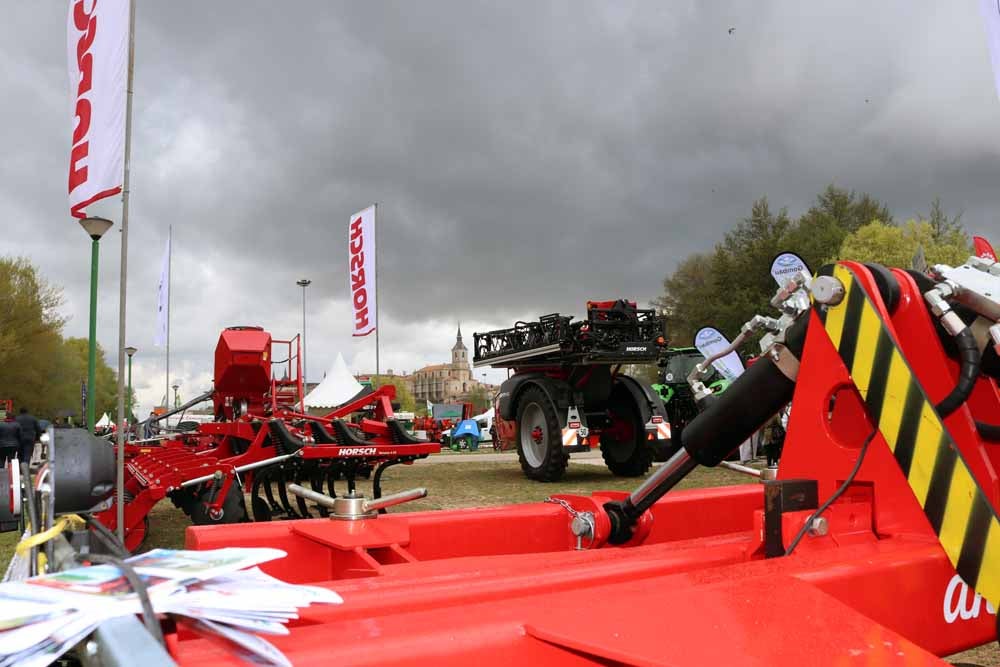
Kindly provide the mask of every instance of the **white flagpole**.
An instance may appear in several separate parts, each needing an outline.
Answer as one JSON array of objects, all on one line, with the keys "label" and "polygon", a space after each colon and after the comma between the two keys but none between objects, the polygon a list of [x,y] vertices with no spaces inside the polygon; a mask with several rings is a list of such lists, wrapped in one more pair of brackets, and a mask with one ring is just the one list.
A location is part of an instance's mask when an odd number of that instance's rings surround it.
[{"label": "white flagpole", "polygon": [[380,280],[379,273],[380,259],[379,226],[378,205],[377,201],[374,205],[374,211],[376,251],[375,265],[376,283],[375,290],[376,302],[375,311],[376,327],[375,331],[376,335],[376,388],[379,381],[380,372],[379,349],[380,351],[379,334],[382,324],[379,314],[379,296]]},{"label": "white flagpole", "polygon": [[170,360],[170,308],[172,285],[172,224],[168,228],[167,284],[166,323],[165,352],[166,358],[164,407],[169,409],[170,401],[170,378],[169,374]]},{"label": "white flagpole", "polygon": [[124,543],[124,448],[126,425],[125,402],[125,385],[126,309],[127,279],[128,223],[130,186],[130,160],[134,62],[135,0],[130,0],[129,15],[129,34],[125,131],[121,240],[119,326],[118,354],[117,403],[117,420],[116,501],[116,521],[118,538]]}]

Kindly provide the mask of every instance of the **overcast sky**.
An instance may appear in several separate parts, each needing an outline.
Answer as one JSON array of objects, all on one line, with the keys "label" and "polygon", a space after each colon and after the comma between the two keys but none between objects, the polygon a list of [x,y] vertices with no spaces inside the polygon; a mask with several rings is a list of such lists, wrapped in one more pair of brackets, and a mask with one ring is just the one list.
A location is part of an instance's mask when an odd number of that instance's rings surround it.
[{"label": "overcast sky", "polygon": [[[405,371],[447,359],[459,318],[470,347],[472,332],[555,311],[582,315],[585,299],[627,297],[646,302],[658,294],[663,277],[690,252],[709,250],[761,195],[799,215],[829,182],[884,198],[899,220],[926,211],[935,194],[975,232],[1000,240],[995,203],[1000,182],[1000,111],[976,0],[931,1],[565,2],[140,2],[137,12],[127,343],[137,347],[133,379],[145,410],[164,394],[164,351],[153,347],[158,273],[168,225],[174,230],[171,375],[180,379],[185,397],[210,385],[212,353],[220,330],[230,324],[257,324],[284,338],[301,329],[301,276],[314,280],[306,295],[309,378],[318,380],[340,350],[353,371],[374,370],[374,340],[351,341],[345,240],[348,215],[375,201],[380,202],[382,367]],[[0,66],[4,88],[0,128],[0,254],[27,255],[64,294],[68,335],[87,336],[89,241],[69,215],[66,194],[71,125],[65,47],[66,2],[9,2],[0,26]],[[120,241],[117,225],[101,244],[99,339],[115,363]],[[120,204],[115,201],[88,211],[120,221]]]}]

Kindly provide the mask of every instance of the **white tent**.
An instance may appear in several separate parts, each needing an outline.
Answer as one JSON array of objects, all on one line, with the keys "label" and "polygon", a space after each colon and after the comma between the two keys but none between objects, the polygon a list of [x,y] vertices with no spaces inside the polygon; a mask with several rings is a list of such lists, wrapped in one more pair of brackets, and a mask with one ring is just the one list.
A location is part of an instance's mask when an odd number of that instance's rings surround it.
[{"label": "white tent", "polygon": [[104,413],[100,419],[99,419],[95,425],[95,428],[105,428],[110,427],[112,423],[107,413]]},{"label": "white tent", "polygon": [[485,412],[479,415],[472,417],[480,426],[481,434],[481,439],[488,440],[492,437],[491,430],[493,426],[495,417],[495,408],[491,407]]},{"label": "white tent", "polygon": [[342,355],[339,353],[323,380],[304,398],[306,407],[325,408],[333,408],[343,404],[361,392],[363,388],[349,371]]}]

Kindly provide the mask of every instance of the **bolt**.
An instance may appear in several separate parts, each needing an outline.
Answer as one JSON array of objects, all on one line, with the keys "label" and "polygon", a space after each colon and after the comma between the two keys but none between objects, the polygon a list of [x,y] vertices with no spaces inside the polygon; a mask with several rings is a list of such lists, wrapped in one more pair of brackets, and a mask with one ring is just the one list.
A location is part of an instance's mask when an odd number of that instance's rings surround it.
[{"label": "bolt", "polygon": [[814,537],[827,535],[829,531],[829,527],[827,519],[824,517],[817,517],[811,520],[809,530],[809,534]]},{"label": "bolt", "polygon": [[841,281],[832,276],[818,276],[812,283],[810,289],[813,297],[818,303],[830,306],[834,306],[841,303],[845,295],[845,289]]}]

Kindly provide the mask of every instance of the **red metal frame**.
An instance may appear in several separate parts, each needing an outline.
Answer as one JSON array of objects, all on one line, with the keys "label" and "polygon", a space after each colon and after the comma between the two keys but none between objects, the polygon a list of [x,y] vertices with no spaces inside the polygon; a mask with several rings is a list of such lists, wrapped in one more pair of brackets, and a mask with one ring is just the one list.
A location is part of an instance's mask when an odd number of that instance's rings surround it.
[{"label": "red metal frame", "polygon": [[[285,580],[331,587],[343,595],[344,605],[307,608],[289,636],[272,640],[296,664],[409,665],[609,664],[678,665],[755,664],[944,664],[936,658],[996,639],[995,612],[960,581],[880,434],[875,437],[849,490],[826,511],[829,533],[804,539],[792,556],[764,558],[764,496],[759,485],[671,492],[646,512],[632,541],[616,548],[605,543],[609,527],[601,505],[625,494],[614,492],[559,497],[577,510],[596,514],[595,538],[576,552],[568,512],[559,504],[541,503],[463,510],[396,514],[365,521],[305,520],[242,527],[192,528],[187,531],[187,547],[272,546],[286,550],[288,557],[264,565],[266,571]],[[815,314],[811,312],[779,477],[816,479],[821,501],[846,480],[872,425],[848,372]],[[943,354],[915,284],[903,272],[895,272],[902,288],[902,304],[890,319],[866,268],[847,263],[877,305],[922,386],[938,401],[954,384],[958,368]],[[995,422],[1000,402],[994,382],[981,379],[973,398],[944,422],[980,483],[997,503],[996,446],[984,443],[973,428],[973,417]],[[180,665],[232,664],[234,659],[181,629],[167,641]],[[808,510],[783,514],[784,546],[812,513]]]}]

